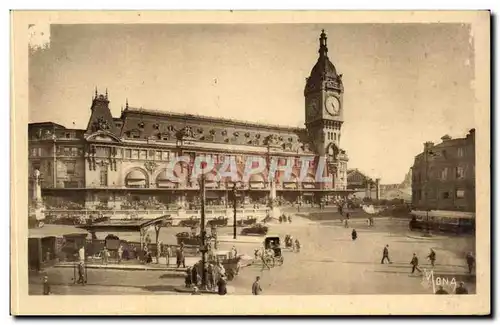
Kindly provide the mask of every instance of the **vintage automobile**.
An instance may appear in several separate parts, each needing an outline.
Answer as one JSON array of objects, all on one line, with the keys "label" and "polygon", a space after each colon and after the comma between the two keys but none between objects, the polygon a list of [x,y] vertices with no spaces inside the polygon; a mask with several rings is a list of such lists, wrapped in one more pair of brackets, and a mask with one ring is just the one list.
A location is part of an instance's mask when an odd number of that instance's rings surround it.
[{"label": "vintage automobile", "polygon": [[201,243],[201,236],[198,234],[194,235],[193,233],[185,232],[181,232],[176,234],[177,239],[177,243],[178,245],[183,244],[187,246],[193,246],[200,245]]},{"label": "vintage automobile", "polygon": [[265,238],[264,243],[264,247],[266,252],[272,252],[270,258],[270,262],[273,263],[269,266],[273,266],[277,265],[280,266],[283,264],[284,260],[280,243],[280,237],[278,236],[269,236]]},{"label": "vintage automobile", "polygon": [[257,217],[247,216],[247,218],[242,220],[238,220],[237,223],[238,226],[249,226],[253,225],[257,223]]},{"label": "vintage automobile", "polygon": [[179,226],[182,227],[190,227],[188,228],[199,227],[200,225],[200,220],[199,218],[191,217],[188,219],[182,220],[179,222]]},{"label": "vintage automobile", "polygon": [[242,235],[266,235],[268,231],[268,227],[261,224],[256,224],[250,227],[243,228],[241,232]]},{"label": "vintage automobile", "polygon": [[228,218],[221,216],[219,217],[218,217],[208,221],[207,224],[208,227],[224,227],[228,225]]}]

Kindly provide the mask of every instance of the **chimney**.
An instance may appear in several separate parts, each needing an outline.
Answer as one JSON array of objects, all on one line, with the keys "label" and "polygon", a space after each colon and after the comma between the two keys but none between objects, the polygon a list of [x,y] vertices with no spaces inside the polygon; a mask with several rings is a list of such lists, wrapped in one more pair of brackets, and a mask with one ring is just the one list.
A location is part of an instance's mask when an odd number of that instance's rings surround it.
[{"label": "chimney", "polygon": [[447,135],[445,135],[442,137],[441,138],[442,142],[444,142],[448,141],[452,139],[449,135],[445,134]]},{"label": "chimney", "polygon": [[430,149],[434,146],[434,143],[429,141],[427,142],[425,142],[424,145],[424,152]]}]

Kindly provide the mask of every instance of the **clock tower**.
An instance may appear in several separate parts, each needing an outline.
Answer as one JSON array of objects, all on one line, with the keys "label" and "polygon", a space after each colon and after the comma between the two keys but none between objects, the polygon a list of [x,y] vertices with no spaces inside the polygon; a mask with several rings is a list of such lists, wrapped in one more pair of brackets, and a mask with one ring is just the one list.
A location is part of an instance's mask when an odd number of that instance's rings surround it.
[{"label": "clock tower", "polygon": [[345,171],[347,164],[347,156],[344,150],[340,149],[341,129],[344,119],[343,95],[344,91],[342,79],[342,74],[338,74],[335,67],[328,57],[327,37],[323,29],[319,39],[319,57],[310,74],[307,79],[304,92],[305,102],[305,125],[311,142],[317,155],[327,157],[329,172],[335,176],[335,187],[339,187],[339,184],[346,183],[346,178]]}]

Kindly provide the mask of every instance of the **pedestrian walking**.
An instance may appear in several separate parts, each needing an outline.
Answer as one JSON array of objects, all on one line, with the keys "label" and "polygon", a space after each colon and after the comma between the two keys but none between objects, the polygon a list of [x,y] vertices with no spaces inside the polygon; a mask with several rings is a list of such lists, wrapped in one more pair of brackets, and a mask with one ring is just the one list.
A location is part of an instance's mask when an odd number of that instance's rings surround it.
[{"label": "pedestrian walking", "polygon": [[171,249],[169,245],[166,245],[165,250],[166,264],[167,268],[170,264],[170,258],[172,254]]},{"label": "pedestrian walking", "polygon": [[83,261],[80,261],[78,265],[78,278],[79,276],[77,283],[80,284],[85,285],[86,281],[85,266],[85,265]]},{"label": "pedestrian walking", "polygon": [[297,239],[295,239],[295,246],[296,252],[300,252],[300,250],[301,246],[299,240]]},{"label": "pedestrian walking", "polygon": [[48,276],[44,276],[43,279],[43,295],[50,295],[52,293],[51,290],[50,284],[48,280]]},{"label": "pedestrian walking", "polygon": [[445,291],[443,287],[441,284],[438,288],[438,290],[434,293],[437,294],[449,294],[446,290]]},{"label": "pedestrian walking", "polygon": [[464,287],[464,282],[460,282],[459,285],[460,286],[456,288],[455,293],[456,294],[468,294],[468,290]]},{"label": "pedestrian walking", "polygon": [[188,267],[186,271],[185,280],[185,284],[186,288],[190,288],[192,284],[192,276],[191,267]]},{"label": "pedestrian walking", "polygon": [[257,276],[255,281],[252,286],[252,294],[255,295],[260,295],[260,294],[262,291],[262,289],[260,285],[260,278],[261,277]]},{"label": "pedestrian walking", "polygon": [[122,260],[123,250],[123,246],[120,244],[117,251],[117,256],[118,264],[120,264]]},{"label": "pedestrian walking", "polygon": [[198,264],[195,264],[192,269],[192,284],[196,286],[197,286],[199,282],[198,281],[199,276]]},{"label": "pedestrian walking", "polygon": [[473,269],[475,265],[475,259],[471,252],[469,252],[466,257],[466,261],[468,266],[469,274],[472,274]]},{"label": "pedestrian walking", "polygon": [[436,266],[435,265],[436,258],[436,254],[434,250],[431,247],[430,252],[430,254],[426,257],[428,258],[430,262],[432,267]]},{"label": "pedestrian walking", "polygon": [[353,241],[355,241],[357,238],[357,233],[355,229],[353,229],[351,235]]},{"label": "pedestrian walking", "polygon": [[211,290],[215,289],[216,285],[215,277],[216,278],[214,267],[211,263],[209,265],[208,263],[207,274],[208,279],[207,284],[208,286]]},{"label": "pedestrian walking", "polygon": [[421,269],[419,267],[419,263],[418,258],[416,254],[417,253],[413,253],[413,255],[412,259],[410,263],[412,265],[412,269],[411,274],[414,274],[415,269],[421,273],[422,273]]},{"label": "pedestrian walking", "polygon": [[108,263],[109,255],[110,255],[108,250],[107,247],[104,247],[102,251],[102,264],[107,265]]},{"label": "pedestrian walking", "polygon": [[288,216],[288,222],[291,223],[292,223],[292,219],[291,216]]},{"label": "pedestrian walking", "polygon": [[392,264],[391,260],[390,262],[389,253],[389,245],[386,245],[383,250],[383,256],[381,262],[381,264],[385,264],[384,263],[386,259],[389,263],[390,264]]}]

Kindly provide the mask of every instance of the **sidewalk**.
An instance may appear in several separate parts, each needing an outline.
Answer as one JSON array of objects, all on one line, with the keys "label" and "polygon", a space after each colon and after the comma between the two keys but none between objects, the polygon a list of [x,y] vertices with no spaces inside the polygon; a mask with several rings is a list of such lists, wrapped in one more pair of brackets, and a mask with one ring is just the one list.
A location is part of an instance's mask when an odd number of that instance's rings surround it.
[{"label": "sidewalk", "polygon": [[[202,258],[200,257],[186,257],[185,260],[186,268],[176,268],[175,258],[170,258],[170,263],[168,267],[166,264],[166,260],[164,257],[160,257],[158,265],[155,262],[156,257],[151,264],[138,264],[120,263],[122,264],[114,263],[103,264],[99,261],[87,261],[86,264],[87,269],[103,269],[118,270],[141,271],[171,271],[169,272],[184,274],[188,266],[192,266]],[[61,262],[53,266],[55,267],[64,268],[71,268],[75,267],[76,263],[74,262]]]}]

